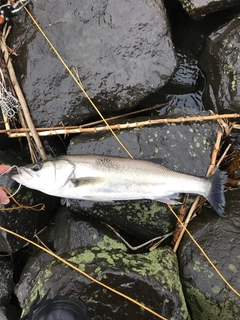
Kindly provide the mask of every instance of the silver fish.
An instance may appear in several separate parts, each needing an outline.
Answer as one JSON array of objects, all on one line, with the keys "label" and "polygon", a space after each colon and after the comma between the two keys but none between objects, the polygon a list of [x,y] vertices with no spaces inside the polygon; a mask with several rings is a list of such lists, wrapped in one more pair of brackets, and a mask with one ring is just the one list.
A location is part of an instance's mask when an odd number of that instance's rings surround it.
[{"label": "silver fish", "polygon": [[209,178],[198,177],[174,171],[155,163],[148,161],[136,160],[93,155],[77,155],[75,156],[63,156],[50,160],[44,161],[18,168],[18,174],[12,175],[12,178],[19,183],[29,188],[38,190],[50,195],[71,199],[78,199],[98,201],[107,201],[126,200],[149,199],[171,204],[178,204],[177,198],[179,193],[190,193],[202,195],[207,199],[219,215],[223,215],[225,205],[224,188],[227,178],[226,172],[218,171]]}]

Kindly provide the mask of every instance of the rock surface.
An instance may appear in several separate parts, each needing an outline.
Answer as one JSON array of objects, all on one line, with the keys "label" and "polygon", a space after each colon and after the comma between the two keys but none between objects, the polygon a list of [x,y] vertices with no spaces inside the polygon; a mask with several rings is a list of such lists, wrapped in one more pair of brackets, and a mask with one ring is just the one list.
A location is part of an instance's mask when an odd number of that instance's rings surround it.
[{"label": "rock surface", "polygon": [[[177,320],[188,319],[188,314],[178,275],[178,266],[176,256],[169,247],[157,249],[145,254],[130,254],[124,245],[114,238],[109,230],[102,228],[97,229],[92,225],[82,222],[81,232],[72,237],[70,246],[78,248],[61,256],[88,274],[117,290],[128,295],[147,306],[168,319],[173,318]],[[49,299],[58,295],[71,296],[81,300],[86,304],[92,320],[99,319],[123,319],[127,316],[133,316],[139,319],[155,319],[157,318],[130,302],[89,280],[79,273],[66,266],[62,262],[54,261],[47,264],[40,257],[46,253],[39,253],[32,262],[36,264],[38,260],[40,264],[39,272],[32,272],[31,263],[25,268],[16,293],[23,307],[28,310],[38,291],[42,297],[50,288]],[[68,215],[68,225],[71,225],[71,216]],[[56,224],[61,223],[61,219],[57,219]]]},{"label": "rock surface", "polygon": [[[239,320],[240,318],[239,297],[223,282],[215,271],[209,264],[189,237],[185,235],[180,247],[179,256],[180,274],[187,303],[189,307],[192,319],[197,320],[207,319],[216,320],[220,319]],[[240,227],[239,214],[240,210],[239,191],[231,192],[231,202],[227,197],[226,217],[222,218],[212,215],[202,214],[191,222],[188,229],[196,240],[204,250],[221,273],[237,292],[240,292],[239,270],[240,262],[240,242],[239,237]]]},{"label": "rock surface", "polygon": [[240,21],[237,17],[229,23],[221,27],[210,35],[207,41],[205,51],[201,59],[201,65],[207,76],[208,83],[204,97],[204,100],[208,106],[220,113],[229,112],[227,113],[235,112],[240,113],[240,79],[239,81],[240,65],[239,53],[240,47]]},{"label": "rock surface", "polygon": [[0,260],[0,275],[1,273],[0,282],[0,319],[3,320],[15,320],[19,319],[16,307],[12,304],[12,297],[14,290],[15,283],[14,282],[14,265],[11,260],[10,262],[7,256],[1,255]]},{"label": "rock surface", "polygon": [[196,110],[197,113],[205,109],[203,103],[202,99],[203,93],[205,89],[206,81],[205,77],[198,65],[198,61],[188,52],[186,53],[182,52],[178,52],[177,56],[178,58],[178,66],[168,84],[160,91],[165,93],[167,89],[169,93],[167,99],[169,102],[168,110],[172,107],[187,108],[191,107],[191,108]]},{"label": "rock surface", "polygon": [[[39,23],[68,66],[77,68],[82,82],[85,89],[101,111],[108,113],[117,111],[135,106],[142,100],[162,87],[174,71],[176,63],[167,16],[161,0],[103,1],[72,0],[71,2],[61,2],[49,1],[42,3],[33,0],[32,14],[37,17]],[[31,22],[25,21],[16,33],[21,32],[18,40],[24,42],[19,50],[24,60],[21,68],[19,58],[18,65],[22,87],[29,105],[34,122],[37,127],[58,125],[62,122],[66,125],[79,124],[90,117],[96,116],[96,112],[51,49],[40,33],[36,31]]]},{"label": "rock surface", "polygon": [[11,262],[7,261],[0,260],[0,272],[1,276],[0,281],[0,306],[6,306],[10,304],[11,295],[12,295],[14,287],[13,274],[13,265]]}]

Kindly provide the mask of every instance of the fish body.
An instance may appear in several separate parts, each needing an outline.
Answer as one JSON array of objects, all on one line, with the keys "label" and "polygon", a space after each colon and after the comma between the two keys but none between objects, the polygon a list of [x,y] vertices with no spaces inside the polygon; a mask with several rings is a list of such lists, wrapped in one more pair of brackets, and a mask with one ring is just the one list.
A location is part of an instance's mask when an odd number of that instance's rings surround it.
[{"label": "fish body", "polygon": [[18,174],[11,176],[14,180],[27,187],[38,190],[50,195],[71,199],[100,201],[134,200],[143,199],[149,199],[171,204],[177,204],[176,199],[179,193],[190,193],[202,195],[210,202],[219,215],[223,215],[225,203],[224,193],[223,192],[227,177],[224,172],[218,171],[208,179],[174,171],[155,163],[148,161],[92,155],[77,155],[75,156],[63,156],[53,159],[40,162],[23,167],[18,167]]}]

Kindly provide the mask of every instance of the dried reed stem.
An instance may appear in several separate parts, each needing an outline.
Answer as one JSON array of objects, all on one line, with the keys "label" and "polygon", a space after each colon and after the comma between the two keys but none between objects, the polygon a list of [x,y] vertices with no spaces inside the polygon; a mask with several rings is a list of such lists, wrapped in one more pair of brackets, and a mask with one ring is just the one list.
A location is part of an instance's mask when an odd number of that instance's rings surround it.
[{"label": "dried reed stem", "polygon": [[23,95],[16,77],[15,73],[10,56],[8,52],[7,46],[6,43],[6,37],[10,30],[10,26],[7,30],[6,24],[3,31],[3,32],[1,36],[1,40],[0,44],[8,70],[12,85],[20,103],[28,126],[32,136],[36,144],[39,153],[43,160],[47,158],[41,142],[35,127],[32,121],[31,116],[28,109],[27,104]]},{"label": "dried reed stem", "polygon": [[[229,114],[215,115],[203,116],[187,117],[185,118],[181,117],[177,118],[161,119],[148,120],[144,121],[130,123],[110,125],[109,127],[106,126],[87,128],[79,126],[54,127],[40,128],[36,128],[37,133],[41,136],[47,136],[64,134],[64,135],[68,134],[85,133],[94,133],[104,131],[108,131],[110,126],[111,129],[118,129],[116,130],[135,128],[146,126],[161,124],[179,123],[197,121],[209,121],[227,118],[236,118],[240,117],[240,114]],[[26,128],[22,128],[18,129],[10,129],[0,130],[0,133],[8,133],[10,137],[14,138],[15,137],[22,137],[26,135],[26,132],[30,132],[30,129]]]},{"label": "dried reed stem", "polygon": [[211,160],[209,167],[206,174],[207,177],[211,175],[214,171],[216,167],[216,163],[218,152],[219,154],[221,140],[224,133],[218,130],[216,131],[217,135],[216,142],[215,142],[212,153]]}]

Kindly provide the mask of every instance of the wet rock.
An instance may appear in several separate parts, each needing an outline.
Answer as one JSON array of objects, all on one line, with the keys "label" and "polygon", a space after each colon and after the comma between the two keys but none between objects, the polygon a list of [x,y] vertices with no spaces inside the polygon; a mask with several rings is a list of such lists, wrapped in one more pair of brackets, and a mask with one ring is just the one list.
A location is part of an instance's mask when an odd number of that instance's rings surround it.
[{"label": "wet rock", "polygon": [[180,0],[185,11],[194,19],[200,19],[205,17],[206,15],[229,8],[239,5],[239,1],[238,0],[234,0],[230,2],[227,0],[200,0],[202,1],[196,0]]},{"label": "wet rock", "polygon": [[[128,130],[117,131],[116,134],[135,159],[142,159],[154,161],[174,170],[200,176],[205,176],[209,163],[213,145],[215,142],[215,131],[220,128],[216,122],[194,122],[196,123],[173,124],[145,127]],[[174,228],[175,219],[165,204],[146,200],[138,201],[117,201],[113,203],[75,200],[67,200],[70,210],[90,217],[99,219],[138,237],[144,239],[148,239],[171,232]],[[120,146],[114,137],[110,134],[104,132],[95,134],[82,134],[72,139],[68,150],[68,154],[98,154],[121,157],[126,157],[126,153]],[[179,116],[179,109],[169,114],[170,117]],[[180,108],[180,114],[184,116],[184,110]]]},{"label": "wet rock", "polygon": [[116,201],[112,204],[106,202],[98,203],[75,200],[68,201],[70,205],[69,209],[74,212],[78,213],[83,216],[91,218],[109,224],[113,227],[126,232],[140,239],[148,240],[160,236],[164,235],[174,230],[175,222],[175,218],[169,211],[167,207],[160,203],[145,200],[124,202]]},{"label": "wet rock", "polygon": [[[55,220],[54,246],[56,253],[60,255],[81,247],[85,247],[94,246],[101,240],[103,231],[106,234],[107,227],[102,224],[98,222],[88,220],[84,218],[79,219],[79,215],[72,212],[65,207],[62,207],[56,215]],[[107,233],[111,236],[112,231]]]},{"label": "wet rock", "polygon": [[[176,63],[167,16],[161,0],[153,1],[138,0],[117,2],[104,0],[100,2],[81,0],[74,0],[70,3],[49,1],[42,3],[33,0],[32,12],[49,38],[69,67],[77,67],[82,82],[85,89],[101,111],[109,113],[136,106],[142,100],[162,87],[171,75],[174,70]],[[21,62],[18,57],[18,71],[24,93],[28,102],[35,125],[43,127],[57,125],[62,122],[66,125],[80,123],[92,116],[96,116],[96,112],[51,49],[40,33],[32,25],[32,21],[26,20],[15,31],[15,35],[19,34],[18,42],[22,40],[22,45],[18,54],[25,59]]]},{"label": "wet rock", "polygon": [[10,303],[10,299],[13,292],[14,287],[13,274],[13,266],[11,262],[1,259],[0,262],[0,275],[1,273],[0,282],[0,306],[6,306]]},{"label": "wet rock", "polygon": [[168,83],[164,88],[160,90],[160,93],[168,93],[167,98],[169,104],[166,108],[167,111],[173,107],[188,107],[195,108],[196,111],[203,111],[204,109],[202,98],[203,93],[205,89],[205,84],[206,80],[201,70],[198,65],[198,61],[195,59],[191,53],[182,51],[177,52],[178,65],[172,77]]},{"label": "wet rock", "polygon": [[198,86],[200,69],[199,69],[197,60],[194,57],[194,55],[187,51],[179,50],[177,54],[178,65],[173,75],[167,85],[171,85],[175,88],[179,90],[184,87],[189,88],[189,91],[194,91]]},{"label": "wet rock", "polygon": [[[51,216],[56,210],[59,205],[59,199],[48,196],[40,192],[23,187],[22,187],[20,191],[14,196],[18,203],[25,207],[19,207],[12,199],[9,204],[0,208],[0,225],[16,233],[31,239],[37,231],[41,230],[49,221]],[[25,241],[15,236],[4,231],[0,231],[0,251],[10,253],[15,252],[26,244]],[[7,174],[0,177],[0,184],[9,190],[12,194],[17,190],[18,184],[12,180],[10,174]],[[20,165],[20,163],[17,159],[2,152],[1,151],[0,163]],[[37,204],[44,204],[45,210],[36,211],[27,207],[36,205]],[[13,207],[16,209],[8,211],[4,209],[12,208]],[[42,206],[38,206],[40,209]]]},{"label": "wet rock", "polygon": [[[203,102],[203,93],[205,89],[206,85],[206,81],[205,76],[202,71],[199,67],[199,64],[194,55],[188,50],[182,49],[177,50],[177,66],[172,76],[169,80],[166,85],[157,92],[142,101],[138,106],[139,109],[144,109],[154,107],[153,115],[158,115],[161,117],[165,117],[166,113],[173,109],[178,108],[182,108],[184,113],[186,109],[193,109],[193,115],[197,112],[205,110]],[[155,109],[155,106],[161,103],[165,104],[167,100],[169,104],[159,106],[159,108]],[[192,41],[190,38],[189,40],[192,45]]]},{"label": "wet rock", "polygon": [[15,284],[14,283],[13,272],[14,266],[12,262],[7,258],[1,257],[0,264],[0,275],[1,273],[0,282],[0,319],[3,320],[15,320],[19,319],[19,315],[18,314],[15,306],[11,304],[11,300],[14,289]]},{"label": "wet rock", "polygon": [[29,293],[32,289],[32,288],[34,284],[35,286],[37,277],[41,270],[44,270],[46,266],[54,260],[52,256],[40,250],[36,251],[35,252],[32,256],[30,256],[25,266],[21,275],[21,277],[18,283],[15,287],[15,294],[16,294],[19,301],[20,306],[23,307],[24,303],[24,301],[29,294]]},{"label": "wet rock", "polygon": [[240,72],[240,62],[239,58],[240,42],[240,21],[237,17],[229,23],[221,27],[210,35],[207,41],[205,51],[201,59],[201,64],[207,76],[208,82],[206,90],[206,95],[204,95],[205,104],[214,110],[218,111],[220,113],[229,112],[227,113],[235,112],[240,113],[240,84],[238,76]]},{"label": "wet rock", "polygon": [[8,308],[3,307],[0,307],[0,319],[3,320],[19,320],[20,316],[18,308],[17,309],[15,305],[12,304],[7,307]]},{"label": "wet rock", "polygon": [[3,320],[8,320],[7,316],[6,315],[6,311],[4,307],[0,307],[0,319]]},{"label": "wet rock", "polygon": [[[86,229],[82,226],[76,243],[80,243],[80,239],[84,239],[85,246],[79,245],[79,248],[61,256],[88,274],[117,290],[122,292],[141,302],[166,318],[183,319],[188,319],[188,314],[178,276],[178,266],[176,256],[169,247],[158,249],[146,254],[129,254],[125,246],[117,240],[107,235],[109,231],[103,232],[86,223]],[[23,272],[16,293],[25,312],[27,312],[38,291],[42,297],[50,287],[49,299],[59,295],[74,297],[81,300],[86,304],[92,320],[97,319],[113,319],[117,317],[121,319],[129,316],[144,319],[157,319],[149,313],[140,309],[139,307],[93,282],[88,280],[82,275],[57,261],[53,261],[43,268],[36,274],[32,274],[30,264]],[[34,260],[36,262],[42,254],[41,252]],[[31,286],[26,290],[26,284]]]},{"label": "wet rock", "polygon": [[[211,319],[211,320],[226,319],[240,319],[239,298],[220,278],[213,268],[209,264],[189,237],[185,235],[178,253],[179,257],[180,273],[187,303],[189,307],[191,315],[194,320]],[[221,218],[215,215],[211,215],[203,213],[192,221],[189,226],[189,230],[193,236],[204,250],[221,273],[237,292],[240,292],[239,270],[240,254],[240,242],[239,238],[240,226],[240,221],[239,214],[240,210],[239,191],[234,191],[227,194],[226,218]]]}]

